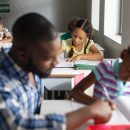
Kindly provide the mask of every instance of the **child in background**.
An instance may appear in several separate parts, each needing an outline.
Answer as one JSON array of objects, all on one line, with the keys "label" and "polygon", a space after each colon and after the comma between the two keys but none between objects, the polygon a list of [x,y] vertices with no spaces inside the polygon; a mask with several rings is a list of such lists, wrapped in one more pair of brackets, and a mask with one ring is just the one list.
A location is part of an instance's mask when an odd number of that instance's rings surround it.
[{"label": "child in background", "polygon": [[74,18],[71,20],[70,21],[68,24],[68,32],[67,32],[60,36],[61,40],[66,40],[72,38],[72,33],[75,27],[75,25],[80,18],[79,17],[75,17],[77,18]]},{"label": "child in background", "polygon": [[0,44],[9,43],[12,41],[12,37],[10,33],[7,28],[4,27],[3,22],[1,16],[0,18]]},{"label": "child in background", "polygon": [[[70,97],[71,97],[78,101],[86,104],[90,104],[94,102],[98,99],[102,98],[107,99],[115,99],[119,96],[130,96],[130,47],[129,45],[128,49],[124,49],[121,54],[120,58],[114,59],[108,62],[109,61],[103,61],[93,69],[91,73],[86,77],[78,84],[74,87],[74,88],[70,93]],[[93,84],[95,84],[94,89],[94,93],[93,97],[90,97],[83,92]]]},{"label": "child in background", "polygon": [[75,24],[74,28],[72,30],[72,38],[66,40],[62,40],[61,47],[58,52],[58,54],[63,53],[61,52],[66,52],[67,54],[67,59],[68,57],[70,62],[71,61],[73,62],[79,60],[102,60],[103,58],[103,56],[99,49],[97,48],[96,47],[93,41],[92,39],[91,41],[92,33],[92,26],[90,22],[86,19],[79,19]]}]

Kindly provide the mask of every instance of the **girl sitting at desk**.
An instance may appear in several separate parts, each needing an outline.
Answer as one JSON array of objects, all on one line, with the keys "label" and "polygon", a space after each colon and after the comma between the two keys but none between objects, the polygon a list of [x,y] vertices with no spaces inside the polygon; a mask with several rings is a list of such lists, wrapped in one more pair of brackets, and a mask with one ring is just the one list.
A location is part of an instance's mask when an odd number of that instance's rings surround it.
[{"label": "girl sitting at desk", "polygon": [[79,60],[102,60],[103,58],[103,56],[99,49],[96,47],[93,41],[92,39],[91,41],[92,33],[92,24],[86,19],[79,19],[75,24],[75,26],[73,30],[72,31],[72,38],[66,40],[62,40],[61,44],[61,48],[59,49],[58,54],[63,53],[61,52],[66,52],[67,54],[67,58],[68,58],[70,59],[68,60],[73,62]]},{"label": "girl sitting at desk", "polygon": [[[87,76],[71,90],[70,94],[70,98],[71,97],[78,101],[86,104],[90,104],[101,98],[110,100],[111,99],[115,99],[120,96],[130,96],[130,45],[128,48],[123,50],[120,57],[122,58],[120,58],[114,59],[110,61],[105,61],[107,60],[102,61],[100,64],[93,68],[92,72]],[[93,97],[91,97],[83,92],[92,85],[95,84],[94,87]]]}]

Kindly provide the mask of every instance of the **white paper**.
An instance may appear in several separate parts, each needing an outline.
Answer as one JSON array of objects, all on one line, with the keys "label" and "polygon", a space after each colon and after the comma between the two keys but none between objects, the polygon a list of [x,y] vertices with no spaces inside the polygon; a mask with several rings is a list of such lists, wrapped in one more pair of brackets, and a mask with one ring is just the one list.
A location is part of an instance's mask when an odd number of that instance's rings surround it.
[{"label": "white paper", "polygon": [[102,61],[96,61],[84,60],[78,60],[80,61],[75,61],[74,64],[82,64],[93,65],[97,65]]},{"label": "white paper", "polygon": [[130,123],[130,96],[125,96],[127,97],[123,96],[121,96],[115,100],[118,108],[123,114],[127,119],[127,121],[128,119]]},{"label": "white paper", "polygon": [[116,104],[117,107],[118,108],[114,110],[112,116],[110,120],[107,124],[130,124],[130,97],[121,96],[119,97],[115,100],[114,100]]},{"label": "white paper", "polygon": [[74,67],[74,63],[72,62],[67,62],[66,59],[61,59],[59,63],[60,64],[58,64],[54,67],[58,67],[61,68],[59,67],[63,68],[61,67],[66,68],[73,68]]}]

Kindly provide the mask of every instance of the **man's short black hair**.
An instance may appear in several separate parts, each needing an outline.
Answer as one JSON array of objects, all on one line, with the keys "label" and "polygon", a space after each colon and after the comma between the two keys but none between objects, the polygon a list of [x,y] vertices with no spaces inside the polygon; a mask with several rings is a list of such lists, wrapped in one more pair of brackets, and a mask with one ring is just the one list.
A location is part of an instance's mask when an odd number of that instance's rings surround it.
[{"label": "man's short black hair", "polygon": [[25,46],[25,43],[27,47],[28,46],[39,43],[46,41],[48,41],[54,39],[55,35],[56,35],[56,31],[53,25],[43,16],[39,14],[35,13],[30,13],[26,14],[17,19],[13,26],[12,30],[13,36],[13,44],[16,45]]}]

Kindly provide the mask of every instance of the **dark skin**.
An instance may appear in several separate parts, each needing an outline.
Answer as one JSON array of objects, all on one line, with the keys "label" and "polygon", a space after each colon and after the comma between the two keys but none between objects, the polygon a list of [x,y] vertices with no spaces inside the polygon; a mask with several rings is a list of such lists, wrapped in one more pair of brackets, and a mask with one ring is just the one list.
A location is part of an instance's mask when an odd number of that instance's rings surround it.
[{"label": "dark skin", "polygon": [[72,89],[74,90],[71,90],[70,95],[69,93],[70,97],[71,97],[78,101],[83,103],[86,104],[91,104],[95,102],[96,100],[97,102],[97,99],[93,97],[89,97],[91,96],[85,94],[84,91],[88,88],[94,83],[96,82],[96,78],[94,74],[93,73],[92,71],[88,76],[87,76],[79,83]]},{"label": "dark skin", "polygon": [[[70,97],[74,98],[77,101],[81,102],[85,104],[91,104],[97,101],[98,100],[99,100],[98,98],[94,97],[92,97],[84,93],[85,90],[95,83],[96,83],[96,78],[94,73],[92,72],[87,76],[79,83],[72,89],[74,90],[71,90],[70,95]],[[126,81],[130,81],[130,60],[129,55],[126,49],[124,49],[121,54],[121,56],[120,56],[123,61],[120,65],[119,76],[121,80],[125,83]]]},{"label": "dark skin", "polygon": [[58,63],[58,59],[55,52],[57,48],[56,47],[58,46],[54,46],[57,44],[55,44],[56,40],[52,41],[48,41],[48,43],[46,44],[43,43],[36,45],[33,46],[28,48],[27,46],[21,47],[13,47],[9,53],[9,54],[14,61],[23,69],[26,71],[28,71],[29,78],[32,84],[35,84],[34,75],[35,72],[31,71],[31,68],[27,67],[30,61],[31,61],[36,70],[44,75],[45,74],[49,71],[51,71],[52,68]]},{"label": "dark skin", "polygon": [[[23,48],[24,49],[17,48],[13,48],[9,53],[9,54],[11,57],[20,67],[25,69],[26,71],[26,65],[27,67],[30,58],[32,59],[32,63],[33,63],[39,72],[45,73],[49,70],[51,70],[58,62],[56,53],[57,49],[57,46],[54,46],[57,44],[53,44],[57,41],[55,40],[53,41],[51,41],[46,44],[39,44],[37,47],[35,46],[28,50],[28,47],[27,49]],[[94,122],[102,123],[106,122],[110,119],[112,112],[113,109],[115,109],[115,105],[113,102],[109,101],[99,101],[91,105],[75,111],[67,113],[66,115],[67,121],[67,130],[72,130],[78,127],[90,119],[94,119],[96,121]],[[34,72],[32,72],[31,69],[28,73],[29,79],[32,84],[36,86],[36,83],[34,77]],[[102,108],[103,112],[99,110],[101,110]],[[104,107],[106,108],[104,111]],[[76,120],[73,120],[74,119]]]}]

